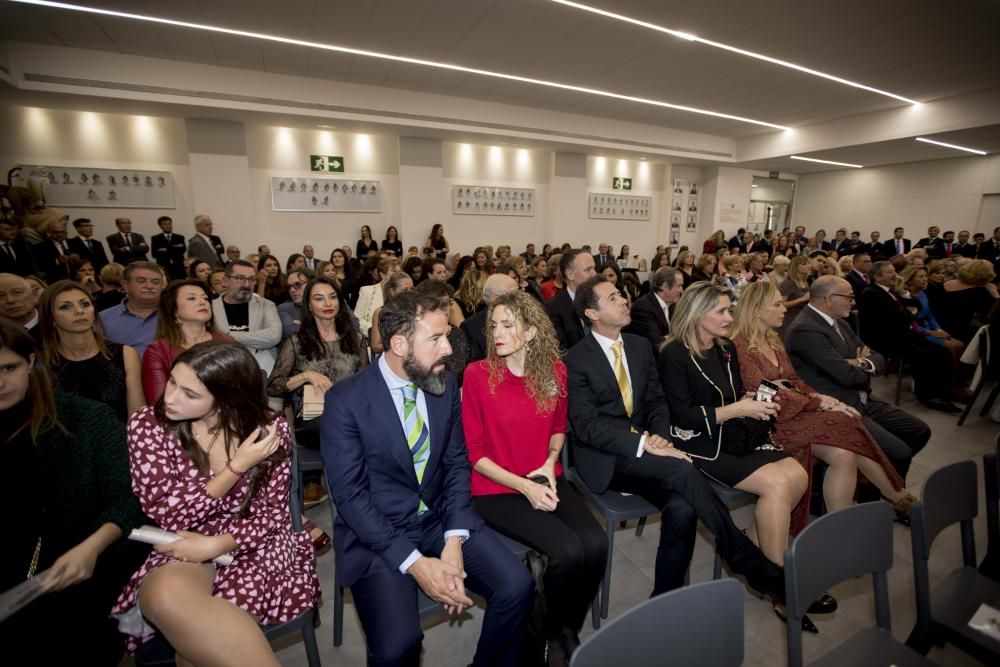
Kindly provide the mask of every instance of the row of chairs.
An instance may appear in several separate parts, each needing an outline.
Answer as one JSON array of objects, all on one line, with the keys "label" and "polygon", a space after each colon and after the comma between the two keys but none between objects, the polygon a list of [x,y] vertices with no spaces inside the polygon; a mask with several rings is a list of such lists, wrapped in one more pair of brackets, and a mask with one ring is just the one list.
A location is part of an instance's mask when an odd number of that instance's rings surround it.
[{"label": "row of chairs", "polygon": [[[972,524],[979,510],[975,462],[963,461],[938,470],[926,482],[919,501],[912,508],[912,542],[918,620],[905,645],[892,638],[887,574],[893,563],[892,512],[886,503],[876,502],[853,506],[817,519],[792,542],[785,554],[788,665],[798,667],[803,664],[801,619],[813,600],[840,581],[872,574],[877,624],[859,631],[815,662],[813,666],[870,665],[926,666],[935,664],[925,657],[931,645],[949,642],[987,664],[1000,663],[1000,640],[970,627],[968,622],[982,603],[1000,607],[1000,582],[977,572]],[[593,667],[610,664],[646,665],[681,664],[696,667],[741,665],[744,659],[742,586],[731,579],[694,585],[648,600],[616,619],[584,642],[572,659],[572,667]],[[928,572],[931,547],[942,530],[960,523],[963,565],[954,570],[931,592]],[[990,551],[995,555],[1000,544],[1000,480],[997,463],[1000,446],[1000,434],[994,451],[984,457]]]}]

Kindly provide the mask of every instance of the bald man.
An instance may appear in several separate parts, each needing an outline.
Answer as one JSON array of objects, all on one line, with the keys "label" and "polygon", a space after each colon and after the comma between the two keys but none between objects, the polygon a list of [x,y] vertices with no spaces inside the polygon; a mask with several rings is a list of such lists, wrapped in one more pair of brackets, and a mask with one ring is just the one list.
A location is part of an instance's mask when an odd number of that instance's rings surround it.
[{"label": "bald man", "polygon": [[488,308],[498,297],[518,289],[518,283],[508,275],[498,273],[488,277],[484,285],[483,302],[487,307],[481,309],[462,322],[460,326],[470,344],[470,352],[469,363],[484,359],[486,355],[486,332]]}]

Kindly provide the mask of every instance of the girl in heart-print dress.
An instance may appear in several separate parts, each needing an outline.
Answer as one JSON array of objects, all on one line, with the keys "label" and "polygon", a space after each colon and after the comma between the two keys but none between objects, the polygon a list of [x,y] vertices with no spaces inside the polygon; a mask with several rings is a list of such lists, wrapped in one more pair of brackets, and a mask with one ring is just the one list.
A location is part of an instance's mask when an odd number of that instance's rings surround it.
[{"label": "girl in heart-print dress", "polygon": [[[176,551],[172,554],[155,550],[131,578],[112,609],[131,652],[152,636],[154,629],[139,610],[140,588],[151,573],[166,565],[180,563],[189,568],[214,569],[210,597],[228,601],[264,625],[285,623],[314,607],[319,596],[314,551],[307,532],[292,530],[289,508],[291,438],[286,420],[277,417],[269,426],[277,440],[275,451],[263,462],[270,470],[257,482],[259,486],[244,507],[252,476],[237,467],[248,460],[239,453],[252,439],[263,440],[255,430],[240,448],[228,448],[224,466],[209,465],[211,456],[202,462],[207,471],[199,468],[169,426],[178,424],[162,417],[171,414],[171,388],[175,394],[184,383],[173,379],[184,370],[198,369],[198,356],[214,352],[217,366],[219,354],[253,359],[240,345],[215,340],[192,348],[176,359],[165,394],[156,407],[148,406],[137,411],[128,424],[128,440],[133,489],[145,514],[167,531],[188,531],[203,536],[231,536],[236,546],[227,553],[234,559],[229,565],[212,564],[213,555],[190,557],[192,552]],[[255,362],[244,380],[257,380],[257,386],[232,386],[228,394],[263,398],[263,385]],[[219,498],[212,495],[213,484],[232,481],[227,475],[237,476],[230,490]],[[163,622],[154,620],[178,651],[185,637],[171,637]],[[221,607],[219,617],[232,613],[231,607]],[[207,380],[202,388],[213,389]]]}]

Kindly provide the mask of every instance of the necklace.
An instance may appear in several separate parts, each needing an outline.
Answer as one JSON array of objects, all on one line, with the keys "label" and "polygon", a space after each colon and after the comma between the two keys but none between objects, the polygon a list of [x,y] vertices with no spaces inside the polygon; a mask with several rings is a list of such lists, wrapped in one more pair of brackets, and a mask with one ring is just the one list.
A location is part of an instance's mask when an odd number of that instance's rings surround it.
[{"label": "necklace", "polygon": [[[218,430],[213,436],[207,447],[203,449],[206,455],[209,455],[212,450],[218,442],[221,432],[221,428],[219,432]],[[192,432],[196,440],[201,446],[201,436],[192,427]]]}]

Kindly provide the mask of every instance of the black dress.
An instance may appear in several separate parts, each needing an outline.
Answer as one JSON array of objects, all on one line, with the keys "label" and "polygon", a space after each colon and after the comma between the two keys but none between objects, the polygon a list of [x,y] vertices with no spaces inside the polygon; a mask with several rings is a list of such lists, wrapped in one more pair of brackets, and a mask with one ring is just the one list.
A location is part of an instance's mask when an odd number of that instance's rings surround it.
[{"label": "black dress", "polygon": [[396,257],[402,257],[403,249],[402,242],[397,239],[394,243],[384,239],[381,244],[381,249],[384,251],[392,251]]},{"label": "black dress", "polygon": [[[675,446],[692,454],[695,465],[707,476],[730,487],[735,486],[763,466],[780,460],[790,455],[780,451],[756,451],[741,457],[725,452],[718,445],[722,424],[716,423],[715,408],[734,403],[745,396],[735,347],[727,342],[725,348],[717,344],[700,359],[694,359],[682,342],[674,340],[662,349],[658,362],[659,377],[669,406],[671,418],[671,440]],[[696,433],[695,437],[685,441],[675,432],[675,427]]]},{"label": "black dress", "polygon": [[358,240],[356,247],[356,255],[359,260],[363,261],[368,257],[368,253],[372,251],[378,252],[379,248],[378,244],[374,239],[370,239],[366,245],[365,240]]},{"label": "black dress", "polygon": [[89,359],[78,361],[71,361],[60,357],[52,370],[57,388],[61,391],[74,394],[109,405],[121,423],[126,423],[128,414],[126,380],[123,345],[106,341],[109,359],[99,353]]}]

